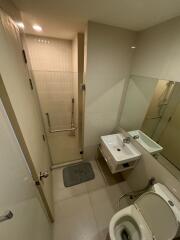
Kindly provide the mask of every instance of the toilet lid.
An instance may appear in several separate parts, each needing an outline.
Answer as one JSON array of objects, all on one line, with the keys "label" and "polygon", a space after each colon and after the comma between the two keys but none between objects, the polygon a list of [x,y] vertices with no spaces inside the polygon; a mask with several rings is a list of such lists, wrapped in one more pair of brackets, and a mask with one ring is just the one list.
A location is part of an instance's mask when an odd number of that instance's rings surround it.
[{"label": "toilet lid", "polygon": [[138,209],[146,222],[152,234],[156,240],[166,240],[173,239],[175,236],[177,232],[178,228],[178,224],[175,216],[172,210],[167,203],[162,197],[157,194],[153,192],[148,192],[140,196],[135,203],[135,205]]}]

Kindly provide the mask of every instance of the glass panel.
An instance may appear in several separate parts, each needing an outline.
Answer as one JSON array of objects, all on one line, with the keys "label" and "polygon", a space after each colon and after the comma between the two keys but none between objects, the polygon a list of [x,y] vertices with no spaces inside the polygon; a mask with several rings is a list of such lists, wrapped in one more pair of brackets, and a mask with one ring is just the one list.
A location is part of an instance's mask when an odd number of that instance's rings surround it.
[{"label": "glass panel", "polygon": [[76,160],[82,158],[80,153],[81,149],[82,121],[82,109],[80,110],[80,98],[79,96],[80,92],[78,80],[81,77],[79,73],[64,71],[44,71],[34,70],[33,74],[36,84],[40,102],[43,117],[46,128],[47,135],[53,162],[55,164]]}]

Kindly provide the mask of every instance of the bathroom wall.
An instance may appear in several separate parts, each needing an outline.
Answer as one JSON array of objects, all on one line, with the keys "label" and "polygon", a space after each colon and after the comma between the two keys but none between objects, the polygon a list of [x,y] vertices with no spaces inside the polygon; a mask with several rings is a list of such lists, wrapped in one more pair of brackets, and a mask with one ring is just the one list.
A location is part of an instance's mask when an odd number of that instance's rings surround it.
[{"label": "bathroom wall", "polygon": [[140,129],[144,120],[146,114],[150,103],[153,96],[156,85],[158,81],[159,80],[151,78],[136,76],[132,75],[130,78],[126,94],[125,101],[122,112],[119,126],[127,131]]},{"label": "bathroom wall", "polygon": [[[165,80],[180,81],[180,70],[179,66],[180,56],[180,49],[179,45],[180,39],[180,17],[176,18],[143,31],[138,34],[135,53],[133,60],[132,69],[131,73],[136,75],[145,76],[150,78],[163,79]],[[180,200],[180,192],[179,175],[180,177],[179,171],[167,162],[158,160],[153,157],[144,150],[136,141],[132,140],[136,146],[143,154],[137,165],[133,170],[126,174],[126,179],[128,183],[132,189],[137,189],[143,187],[150,177],[155,177],[156,181],[165,184]]]},{"label": "bathroom wall", "polygon": [[94,157],[98,142],[101,135],[110,134],[116,126],[119,112],[121,99],[124,83],[128,77],[130,69],[132,56],[134,49],[131,48],[135,41],[136,33],[132,31],[93,22],[89,22],[87,28],[85,46],[87,43],[86,52],[87,57],[85,67],[86,70],[85,75],[86,92],[85,105],[84,148],[86,159],[91,159]]},{"label": "bathroom wall", "polygon": [[[148,180],[152,177],[154,177],[156,181],[165,185],[180,199],[180,184],[179,182],[180,178],[176,175],[177,170],[172,169],[173,173],[174,171],[174,175],[169,171],[168,162],[167,164],[167,168],[163,166],[160,162],[151,155],[140,145],[134,140],[133,139],[131,140],[137,149],[142,153],[142,157],[141,158],[134,169],[129,171],[124,174],[124,176],[129,186],[134,190],[136,190],[142,188],[147,184]],[[125,136],[128,134],[123,131],[123,133]]]},{"label": "bathroom wall", "polygon": [[139,33],[137,38],[135,54],[133,59],[132,70],[132,74],[166,80],[180,81],[180,70],[179,66],[180,52],[179,44],[180,40],[180,17],[178,17],[158,25],[157,25]]},{"label": "bathroom wall", "polygon": [[[173,19],[157,25],[146,30],[138,32],[135,45],[137,46],[134,52],[131,71],[131,74],[136,76],[143,77],[147,80],[144,87],[144,91],[149,91],[148,89],[152,83],[153,86],[153,79],[161,79],[175,81],[180,81],[180,70],[179,66],[180,52],[179,44],[180,40],[180,35],[179,31],[180,25],[180,17],[178,17]],[[142,125],[142,121],[146,113],[147,109],[143,108],[138,108],[140,101],[137,105],[136,102],[132,100],[133,98],[137,99],[139,96],[135,96],[134,91],[129,92],[129,88],[124,98],[123,113],[120,117],[120,127],[124,127],[126,129],[138,128]],[[135,108],[138,115],[135,117]],[[143,93],[139,97],[139,101],[142,96],[143,98]],[[132,84],[130,81],[131,87],[132,89]],[[130,108],[133,111],[129,111]],[[130,95],[130,93],[132,97],[131,99]],[[142,114],[141,109],[143,112]]]}]

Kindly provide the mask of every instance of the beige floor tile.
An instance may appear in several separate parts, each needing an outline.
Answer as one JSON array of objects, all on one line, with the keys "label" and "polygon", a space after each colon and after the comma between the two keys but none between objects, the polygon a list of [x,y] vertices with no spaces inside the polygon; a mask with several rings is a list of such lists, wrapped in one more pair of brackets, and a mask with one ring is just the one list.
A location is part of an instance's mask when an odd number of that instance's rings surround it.
[{"label": "beige floor tile", "polygon": [[[92,206],[94,210],[94,214],[96,219],[99,232],[101,236],[101,239],[106,240],[107,237],[108,239],[108,229],[110,221],[112,217],[116,212],[120,210],[119,208],[118,210],[118,201],[120,196],[126,192],[130,190],[125,182],[121,182],[120,184],[117,184],[103,188],[93,192],[89,193]],[[120,203],[120,208],[124,208],[124,207],[128,206],[128,202],[126,199],[122,199]]]},{"label": "beige floor tile", "polygon": [[55,191],[57,187],[59,189],[65,188],[64,187],[63,180],[63,176],[62,174],[63,168],[56,168],[58,169],[54,169],[52,172],[53,180],[53,187]]},{"label": "beige floor tile", "polygon": [[57,192],[53,194],[54,198],[54,203],[67,199],[77,196],[81,195],[86,193],[87,191],[85,184],[81,184],[71,187],[66,188],[57,190]]},{"label": "beige floor tile", "polygon": [[95,178],[94,179],[89,181],[85,183],[86,185],[87,191],[90,192],[94,191],[101,188],[105,187],[105,185],[106,185],[102,175],[98,167],[96,162],[94,161],[90,161],[91,165],[92,165],[95,176]]},{"label": "beige floor tile", "polygon": [[59,239],[57,240],[61,240],[61,238],[57,236],[61,236],[66,237],[63,239],[72,240],[99,240],[99,235],[94,216],[92,206],[91,206],[89,198],[87,194],[85,194],[80,196],[71,198],[72,199],[67,199],[63,201],[61,201],[57,204],[55,204],[55,214],[54,235],[54,240]]},{"label": "beige floor tile", "polygon": [[115,212],[113,205],[110,199],[106,188],[105,188],[92,192],[90,194],[89,193],[91,202],[93,208],[95,217],[97,222],[98,229],[100,234],[104,236],[108,233],[108,229],[109,223],[111,219]]},{"label": "beige floor tile", "polygon": [[[92,166],[95,174],[95,179],[69,188],[64,187],[62,173],[62,169],[53,170],[53,188],[55,208],[54,238],[53,240],[109,240],[108,231],[109,223],[112,217],[118,210],[118,200],[120,196],[130,190],[125,182],[121,182],[117,184],[111,185],[106,185],[99,169],[95,161],[91,161]],[[126,207],[128,202],[124,198],[120,203],[120,208]]]},{"label": "beige floor tile", "polygon": [[83,194],[87,192],[87,189],[85,183],[80,184],[75,186],[69,187],[65,187],[63,181],[63,173],[62,175],[63,168],[61,168],[53,170],[53,195],[54,203],[58,202],[59,201]]},{"label": "beige floor tile", "polygon": [[119,202],[120,197],[126,193],[130,191],[130,190],[126,182],[125,181],[118,184],[112,185],[107,187],[106,189],[108,197],[112,205],[115,212],[116,212],[123,208],[128,206],[129,204],[128,199],[126,198],[124,198]]}]

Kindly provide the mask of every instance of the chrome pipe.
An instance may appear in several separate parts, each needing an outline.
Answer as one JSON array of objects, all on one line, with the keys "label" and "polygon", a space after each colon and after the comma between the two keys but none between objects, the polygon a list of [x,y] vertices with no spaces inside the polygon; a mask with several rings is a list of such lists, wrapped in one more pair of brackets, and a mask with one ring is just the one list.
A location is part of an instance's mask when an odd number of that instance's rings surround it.
[{"label": "chrome pipe", "polygon": [[69,132],[67,131],[72,131],[76,130],[75,126],[74,128],[65,129],[61,129],[49,130],[49,133],[54,133],[63,132],[67,132],[65,131]]},{"label": "chrome pipe", "polygon": [[163,116],[156,116],[154,117],[148,117],[145,119],[150,120],[155,119],[159,119]]}]

